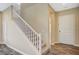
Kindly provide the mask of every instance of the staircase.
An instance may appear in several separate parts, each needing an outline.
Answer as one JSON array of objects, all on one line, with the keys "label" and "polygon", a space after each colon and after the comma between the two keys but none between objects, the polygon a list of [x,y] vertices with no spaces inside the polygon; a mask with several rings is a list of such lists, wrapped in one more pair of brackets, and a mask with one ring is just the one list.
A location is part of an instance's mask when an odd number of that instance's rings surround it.
[{"label": "staircase", "polygon": [[42,51],[41,47],[42,49],[41,42],[41,34],[37,33],[24,19],[20,16],[20,10],[15,8],[15,6],[11,6],[12,8],[12,18],[13,20],[23,32],[27,37],[29,41],[29,43],[33,46],[33,50],[34,48],[38,54],[42,54],[42,52],[41,49]]}]

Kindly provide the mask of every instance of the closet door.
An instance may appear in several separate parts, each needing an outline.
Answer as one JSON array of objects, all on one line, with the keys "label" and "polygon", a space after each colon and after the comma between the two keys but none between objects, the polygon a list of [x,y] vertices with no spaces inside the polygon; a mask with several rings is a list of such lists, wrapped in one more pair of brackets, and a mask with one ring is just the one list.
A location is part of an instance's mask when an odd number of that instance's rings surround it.
[{"label": "closet door", "polygon": [[75,15],[73,14],[69,14],[67,15],[63,15],[59,16],[59,42],[61,43],[70,44],[74,44],[75,36]]}]

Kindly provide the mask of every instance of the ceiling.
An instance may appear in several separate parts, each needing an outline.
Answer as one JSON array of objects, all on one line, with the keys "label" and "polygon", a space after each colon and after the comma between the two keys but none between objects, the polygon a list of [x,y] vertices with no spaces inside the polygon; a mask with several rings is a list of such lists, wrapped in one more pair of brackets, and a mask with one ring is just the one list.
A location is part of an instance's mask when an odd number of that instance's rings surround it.
[{"label": "ceiling", "polygon": [[[11,5],[15,5],[17,4],[15,3],[0,3],[0,11],[2,11],[9,7]],[[28,4],[23,3],[24,5],[23,6],[29,7],[35,4],[36,3],[26,3]],[[19,6],[20,4],[21,3],[17,3]]]},{"label": "ceiling", "polygon": [[38,3],[22,3],[22,5],[27,7],[27,8],[32,6]]},{"label": "ceiling", "polygon": [[79,3],[51,3],[50,6],[57,12],[69,9],[79,7]]},{"label": "ceiling", "polygon": [[[79,3],[50,3],[50,5],[54,10],[58,12],[59,11],[61,11],[73,8],[79,7]],[[12,3],[0,3],[0,11],[2,11],[9,7],[11,4]],[[31,5],[29,4],[26,5],[29,6],[33,5],[32,3]]]},{"label": "ceiling", "polygon": [[0,11],[2,11],[9,7],[11,4],[12,3],[0,3]]}]

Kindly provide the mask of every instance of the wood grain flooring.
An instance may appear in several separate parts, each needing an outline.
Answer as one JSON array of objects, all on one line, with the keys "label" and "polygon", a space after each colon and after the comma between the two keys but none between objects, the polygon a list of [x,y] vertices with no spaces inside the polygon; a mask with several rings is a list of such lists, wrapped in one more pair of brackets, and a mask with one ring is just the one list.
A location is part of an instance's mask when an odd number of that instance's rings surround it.
[{"label": "wood grain flooring", "polygon": [[0,55],[21,55],[21,54],[10,48],[4,44],[0,44]]},{"label": "wood grain flooring", "polygon": [[52,45],[50,51],[45,55],[79,55],[79,47],[71,45],[60,43],[56,43],[58,44]]}]

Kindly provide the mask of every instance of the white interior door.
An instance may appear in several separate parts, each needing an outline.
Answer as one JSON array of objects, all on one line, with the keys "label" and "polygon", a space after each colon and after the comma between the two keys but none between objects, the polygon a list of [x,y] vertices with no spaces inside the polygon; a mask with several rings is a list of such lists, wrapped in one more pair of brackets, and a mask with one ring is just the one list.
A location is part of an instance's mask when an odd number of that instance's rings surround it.
[{"label": "white interior door", "polygon": [[68,14],[70,15],[65,15],[59,16],[59,39],[60,43],[70,44],[74,44],[75,36],[75,16],[72,14]]}]

